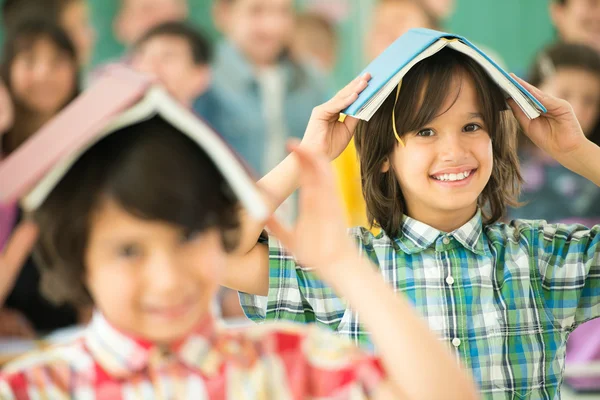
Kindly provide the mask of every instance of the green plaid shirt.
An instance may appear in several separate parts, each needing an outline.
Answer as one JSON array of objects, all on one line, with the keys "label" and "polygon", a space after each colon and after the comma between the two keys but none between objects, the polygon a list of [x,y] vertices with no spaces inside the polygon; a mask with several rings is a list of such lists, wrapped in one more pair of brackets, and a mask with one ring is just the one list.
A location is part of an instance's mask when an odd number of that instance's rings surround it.
[{"label": "green plaid shirt", "polygon": [[[374,236],[364,228],[351,229],[351,234],[356,240],[362,253],[379,268],[384,278],[394,289],[407,297],[442,340],[446,342],[470,369],[484,396],[489,399],[558,399],[564,364],[566,340],[570,332],[580,324],[600,315],[600,226],[589,229],[579,225],[551,225],[541,221],[515,221],[510,225],[499,223],[483,226],[479,211],[468,223],[451,233],[444,233],[406,216],[399,236],[393,239],[383,234]],[[270,287],[267,299],[240,293],[243,309],[250,318],[256,321],[280,319],[324,325],[352,339],[358,344],[372,348],[368,334],[360,324],[360,317],[310,270],[301,266],[271,238],[270,243]]]}]

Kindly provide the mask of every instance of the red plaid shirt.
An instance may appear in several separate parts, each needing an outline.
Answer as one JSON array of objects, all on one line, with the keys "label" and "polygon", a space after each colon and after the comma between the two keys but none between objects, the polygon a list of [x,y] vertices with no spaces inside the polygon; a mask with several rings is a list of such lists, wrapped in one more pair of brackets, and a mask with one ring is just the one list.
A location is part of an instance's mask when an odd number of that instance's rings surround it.
[{"label": "red plaid shirt", "polygon": [[293,399],[320,398],[351,399],[368,399],[385,376],[379,361],[356,348],[349,342],[317,327],[285,323],[258,326],[243,330],[227,331],[219,328],[210,317],[199,325],[198,329],[183,341],[167,349],[162,349],[150,343],[132,339],[110,326],[104,318],[97,313],[82,339],[73,343],[30,355],[7,365],[0,376],[0,400],[47,399],[96,399],[100,400],[157,399]]}]

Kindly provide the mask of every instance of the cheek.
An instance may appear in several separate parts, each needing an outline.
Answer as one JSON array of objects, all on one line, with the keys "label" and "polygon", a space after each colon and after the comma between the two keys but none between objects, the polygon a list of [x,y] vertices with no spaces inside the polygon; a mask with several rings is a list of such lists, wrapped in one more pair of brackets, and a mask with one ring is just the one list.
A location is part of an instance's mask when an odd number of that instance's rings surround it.
[{"label": "cheek", "polygon": [[63,67],[58,70],[56,75],[57,79],[57,87],[61,90],[63,97],[68,97],[75,92],[76,78],[76,72],[70,67]]},{"label": "cheek", "polygon": [[225,256],[214,251],[212,253],[204,254],[202,256],[194,258],[192,262],[188,264],[192,269],[192,273],[203,285],[218,284],[221,280],[222,275],[225,267]]},{"label": "cheek", "polygon": [[20,98],[27,98],[27,90],[30,84],[31,80],[28,73],[24,67],[19,67],[18,65],[14,65],[11,71],[11,86],[15,94]]},{"label": "cheek", "polygon": [[423,181],[420,179],[416,179],[416,177],[427,177],[433,161],[431,154],[423,147],[411,145],[410,150],[402,149],[397,149],[393,157],[394,163],[394,171],[397,178],[402,186],[409,186]]}]

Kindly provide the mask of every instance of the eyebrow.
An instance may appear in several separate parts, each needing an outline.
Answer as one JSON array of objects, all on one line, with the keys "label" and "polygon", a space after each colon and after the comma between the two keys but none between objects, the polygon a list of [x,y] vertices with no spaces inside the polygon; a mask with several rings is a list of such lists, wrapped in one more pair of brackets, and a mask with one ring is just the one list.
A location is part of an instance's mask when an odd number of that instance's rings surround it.
[{"label": "eyebrow", "polygon": [[483,114],[478,112],[470,112],[468,115],[470,119],[474,119],[478,118],[483,120]]}]

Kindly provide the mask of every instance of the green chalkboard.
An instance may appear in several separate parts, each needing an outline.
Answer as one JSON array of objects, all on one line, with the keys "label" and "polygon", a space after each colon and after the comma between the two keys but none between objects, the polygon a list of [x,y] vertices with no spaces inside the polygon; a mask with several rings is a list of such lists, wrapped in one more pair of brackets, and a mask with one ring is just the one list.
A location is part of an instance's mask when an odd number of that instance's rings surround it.
[{"label": "green chalkboard", "polygon": [[552,41],[555,35],[550,20],[548,9],[549,0],[459,0],[454,14],[447,24],[448,29],[496,51],[503,59],[508,69],[517,73],[523,73],[528,67],[535,53],[546,44]]}]

